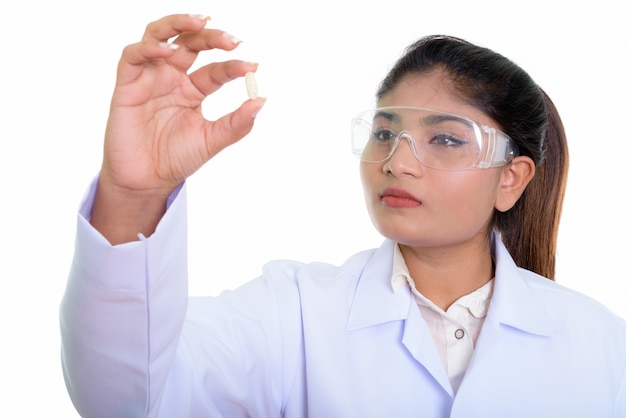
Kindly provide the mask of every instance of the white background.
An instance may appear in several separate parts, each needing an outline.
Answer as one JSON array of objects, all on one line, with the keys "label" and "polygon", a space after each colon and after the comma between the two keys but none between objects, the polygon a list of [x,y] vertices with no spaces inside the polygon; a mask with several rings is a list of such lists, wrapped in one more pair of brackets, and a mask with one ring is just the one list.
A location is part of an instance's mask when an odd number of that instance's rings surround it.
[{"label": "white background", "polygon": [[[72,256],[76,210],[82,194],[99,167],[103,133],[117,61],[123,47],[139,39],[147,22],[169,13],[200,13],[213,15],[211,26],[226,30],[245,41],[230,57],[261,62],[257,77],[261,95],[269,97],[252,134],[214,160],[189,181],[191,291],[195,294],[213,294],[256,276],[265,261],[276,258],[340,262],[353,252],[378,245],[381,239],[372,228],[363,206],[357,164],[349,150],[349,121],[354,113],[371,106],[378,83],[407,44],[424,34],[441,33],[459,36],[501,52],[525,68],[551,96],[561,112],[570,140],[571,169],[560,238],[557,281],[594,297],[621,316],[626,317],[624,260],[626,256],[624,207],[626,138],[624,126],[626,111],[624,2],[602,0],[576,5],[572,2],[432,1],[269,1],[251,0],[219,2],[178,1],[38,2],[5,0],[0,7],[1,45],[0,180],[2,195],[0,230],[2,241],[0,308],[2,329],[0,380],[2,387],[0,417],[76,416],[64,389],[59,358],[58,308]],[[225,113],[246,99],[243,80],[239,80],[206,102],[207,116]],[[224,58],[223,54],[206,53],[201,62]]]}]

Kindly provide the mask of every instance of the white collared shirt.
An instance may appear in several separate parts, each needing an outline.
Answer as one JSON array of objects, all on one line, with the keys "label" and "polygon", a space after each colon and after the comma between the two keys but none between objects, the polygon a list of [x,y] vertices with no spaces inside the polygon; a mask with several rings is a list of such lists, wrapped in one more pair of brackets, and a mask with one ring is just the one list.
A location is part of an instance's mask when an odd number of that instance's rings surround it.
[{"label": "white collared shirt", "polygon": [[393,267],[391,282],[394,292],[406,285],[409,286],[420,309],[421,314],[428,326],[455,393],[457,391],[468,367],[478,337],[487,312],[493,289],[493,279],[475,291],[460,298],[456,301],[445,311],[421,294],[416,288],[398,244],[396,242],[394,249]]}]

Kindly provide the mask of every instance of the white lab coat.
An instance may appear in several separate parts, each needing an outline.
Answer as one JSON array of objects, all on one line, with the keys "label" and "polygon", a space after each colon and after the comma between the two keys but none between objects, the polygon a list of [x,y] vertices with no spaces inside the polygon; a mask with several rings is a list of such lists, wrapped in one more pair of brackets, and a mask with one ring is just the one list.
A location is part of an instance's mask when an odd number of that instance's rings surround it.
[{"label": "white lab coat", "polygon": [[186,205],[184,188],[173,202],[151,238],[113,247],[86,222],[93,196],[93,187],[79,215],[75,257],[61,311],[63,365],[68,390],[76,407],[85,417],[274,417],[359,418],[376,417],[577,418],[626,417],[626,324],[593,300],[516,266],[501,241],[494,235],[492,244],[497,267],[492,301],[472,359],[458,394],[454,394],[430,333],[408,288],[394,294],[390,283],[393,243],[385,240],[380,248],[356,254],[340,266],[282,261],[266,264],[261,277],[216,298],[187,298],[186,279]]}]

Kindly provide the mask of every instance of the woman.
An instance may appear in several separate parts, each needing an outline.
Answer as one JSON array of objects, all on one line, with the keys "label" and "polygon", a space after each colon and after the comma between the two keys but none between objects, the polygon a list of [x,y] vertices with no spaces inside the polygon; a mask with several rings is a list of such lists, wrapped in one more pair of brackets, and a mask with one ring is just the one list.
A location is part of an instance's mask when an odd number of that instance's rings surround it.
[{"label": "woman", "polygon": [[188,299],[186,285],[185,179],[224,148],[248,134],[264,102],[262,98],[245,101],[240,108],[214,122],[204,120],[200,108],[201,100],[227,82],[257,69],[255,64],[237,61],[210,64],[186,75],[199,51],[213,48],[233,50],[239,41],[223,31],[205,29],[205,17],[174,14],[149,25],[141,42],[127,47],[121,57],[106,135],[102,170],[80,210],[76,253],[61,311],[64,371],[68,390],[78,411],[85,416],[240,417],[502,417],[626,417],[626,328],[623,321],[592,300],[553,283],[555,245],[567,167],[567,148],[559,116],[549,99],[524,71],[499,54],[452,37],[426,37],[412,45],[383,81],[377,95],[377,109],[359,114],[353,121],[353,148],[359,157],[366,203],[374,225],[387,239],[380,248],[358,253],[339,267],[316,263],[276,262],[266,265],[262,277],[217,298]]}]

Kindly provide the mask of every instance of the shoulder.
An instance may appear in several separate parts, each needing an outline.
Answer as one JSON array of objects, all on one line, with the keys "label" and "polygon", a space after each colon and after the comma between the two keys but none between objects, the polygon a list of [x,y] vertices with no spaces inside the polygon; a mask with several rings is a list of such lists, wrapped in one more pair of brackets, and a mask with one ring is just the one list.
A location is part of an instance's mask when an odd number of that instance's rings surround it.
[{"label": "shoulder", "polygon": [[[508,319],[515,323],[529,325],[531,329],[538,324],[543,324],[540,328],[545,331],[549,328],[573,336],[579,336],[584,340],[589,340],[591,335],[600,336],[605,335],[618,342],[626,353],[626,322],[599,302],[588,296],[535,273],[517,266],[497,234],[494,241],[496,260],[496,280],[493,297],[497,302],[499,310],[505,314]],[[532,319],[526,321],[519,318],[524,316]]]},{"label": "shoulder", "polygon": [[314,306],[318,309],[331,305],[338,309],[346,304],[339,302],[335,304],[329,302],[334,299],[345,301],[346,296],[353,293],[361,271],[375,250],[370,250],[357,253],[340,265],[320,262],[304,262],[286,259],[270,261],[264,265],[260,276],[235,289],[222,292],[212,303],[227,311],[230,316],[237,314],[263,322],[282,323],[284,329],[297,329],[301,326],[300,321],[303,305]]},{"label": "shoulder", "polygon": [[582,330],[601,332],[606,332],[621,339],[626,350],[626,321],[597,301],[589,296],[555,282],[528,270],[519,268],[520,273],[532,291],[541,302],[552,321],[557,321],[559,325],[570,323]]},{"label": "shoulder", "polygon": [[269,278],[281,280],[287,279],[294,280],[301,276],[306,276],[312,279],[325,280],[331,280],[337,276],[348,275],[359,275],[377,249],[369,249],[357,253],[349,257],[346,261],[339,265],[318,261],[306,263],[292,260],[274,260],[265,264],[263,268],[263,276]]},{"label": "shoulder", "polygon": [[326,283],[326,286],[344,281],[348,278],[358,278],[365,266],[377,250],[372,248],[357,253],[351,256],[344,262],[338,265],[324,262],[307,262],[285,259],[271,260],[264,265],[260,277],[253,279],[234,291],[240,295],[249,294],[258,296],[263,293],[268,294],[280,295],[298,293],[298,288],[304,283]]}]

